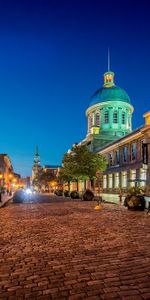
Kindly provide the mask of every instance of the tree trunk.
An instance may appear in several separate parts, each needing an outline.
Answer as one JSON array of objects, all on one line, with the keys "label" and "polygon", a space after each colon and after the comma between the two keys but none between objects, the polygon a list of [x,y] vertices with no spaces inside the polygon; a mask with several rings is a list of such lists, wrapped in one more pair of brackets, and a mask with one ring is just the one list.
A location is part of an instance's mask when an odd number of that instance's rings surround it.
[{"label": "tree trunk", "polygon": [[94,180],[92,179],[90,179],[91,183],[91,190],[94,190]]},{"label": "tree trunk", "polygon": [[68,181],[68,189],[70,193],[70,181]]},{"label": "tree trunk", "polygon": [[86,189],[86,180],[84,180],[84,193]]},{"label": "tree trunk", "polygon": [[77,191],[78,193],[78,179],[76,179],[76,183]]}]

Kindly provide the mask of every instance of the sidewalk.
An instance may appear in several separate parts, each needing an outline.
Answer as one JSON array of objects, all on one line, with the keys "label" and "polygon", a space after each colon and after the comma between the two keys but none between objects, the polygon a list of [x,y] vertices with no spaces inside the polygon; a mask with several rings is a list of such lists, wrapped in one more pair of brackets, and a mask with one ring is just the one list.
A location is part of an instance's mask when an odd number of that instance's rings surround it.
[{"label": "sidewalk", "polygon": [[0,208],[4,206],[13,196],[12,194],[11,196],[9,195],[2,194],[2,201],[0,203]]}]

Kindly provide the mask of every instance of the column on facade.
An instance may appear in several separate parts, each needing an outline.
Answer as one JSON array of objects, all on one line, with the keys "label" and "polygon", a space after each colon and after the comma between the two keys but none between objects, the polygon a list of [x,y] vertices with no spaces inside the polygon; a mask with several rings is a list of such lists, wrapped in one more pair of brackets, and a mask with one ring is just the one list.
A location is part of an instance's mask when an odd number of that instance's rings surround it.
[{"label": "column on facade", "polygon": [[113,184],[113,188],[116,190],[114,191],[118,191],[120,187],[120,182],[119,173],[117,170],[115,173],[114,171],[113,177],[114,175],[113,179],[114,183]]},{"label": "column on facade", "polygon": [[86,180],[86,189],[91,189],[91,181],[90,180]]},{"label": "column on facade", "polygon": [[119,188],[122,189],[122,174],[123,173],[119,172]]},{"label": "column on facade", "polygon": [[79,192],[84,192],[85,188],[85,181],[83,180],[79,180],[78,186],[79,190]]},{"label": "column on facade", "polygon": [[136,182],[135,186],[140,186],[139,182],[140,176],[140,169],[136,169]]},{"label": "column on facade", "polygon": [[127,185],[126,189],[130,187],[130,169],[128,169],[126,170],[127,174]]}]

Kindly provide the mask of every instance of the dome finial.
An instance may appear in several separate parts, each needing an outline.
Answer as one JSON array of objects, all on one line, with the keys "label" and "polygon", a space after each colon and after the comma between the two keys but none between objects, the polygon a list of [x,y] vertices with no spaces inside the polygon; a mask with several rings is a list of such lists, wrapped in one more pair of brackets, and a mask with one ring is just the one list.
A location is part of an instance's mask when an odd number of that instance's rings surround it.
[{"label": "dome finial", "polygon": [[108,46],[108,73],[110,70],[110,50]]},{"label": "dome finial", "polygon": [[115,85],[114,82],[114,74],[111,70],[110,72],[110,50],[108,46],[108,71],[104,73],[104,87],[105,87],[109,88]]}]

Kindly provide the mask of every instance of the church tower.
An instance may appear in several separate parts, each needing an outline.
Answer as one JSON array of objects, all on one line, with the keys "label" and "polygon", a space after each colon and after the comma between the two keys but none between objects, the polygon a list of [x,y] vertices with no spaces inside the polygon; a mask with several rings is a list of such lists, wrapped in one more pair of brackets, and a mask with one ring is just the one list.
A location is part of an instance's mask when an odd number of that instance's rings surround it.
[{"label": "church tower", "polygon": [[41,171],[40,157],[38,151],[38,147],[36,147],[36,151],[34,159],[34,163],[32,169],[32,181],[35,180],[35,181],[38,180],[39,175]]}]

